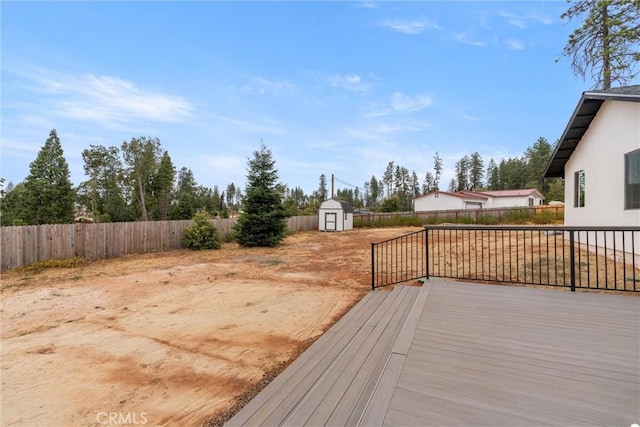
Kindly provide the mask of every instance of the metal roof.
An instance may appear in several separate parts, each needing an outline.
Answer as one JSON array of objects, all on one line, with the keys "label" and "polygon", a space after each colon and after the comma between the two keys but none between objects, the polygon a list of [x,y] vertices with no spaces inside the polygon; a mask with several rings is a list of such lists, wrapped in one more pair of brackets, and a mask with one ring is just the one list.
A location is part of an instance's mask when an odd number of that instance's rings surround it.
[{"label": "metal roof", "polygon": [[564,177],[564,167],[589,127],[604,102],[610,100],[617,101],[640,102],[640,85],[629,86],[609,89],[605,90],[587,91],[583,93],[560,139],[557,144],[545,171],[543,175],[545,178],[560,177]]}]

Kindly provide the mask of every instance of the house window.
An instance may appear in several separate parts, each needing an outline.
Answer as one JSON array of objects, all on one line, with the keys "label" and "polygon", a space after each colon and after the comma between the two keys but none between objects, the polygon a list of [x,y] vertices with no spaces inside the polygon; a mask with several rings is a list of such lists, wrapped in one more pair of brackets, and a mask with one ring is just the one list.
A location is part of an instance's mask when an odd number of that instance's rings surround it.
[{"label": "house window", "polygon": [[625,209],[640,209],[640,149],[625,154]]},{"label": "house window", "polygon": [[528,201],[528,205],[529,207],[533,207],[534,205],[534,200],[533,198],[529,198]]},{"label": "house window", "polygon": [[580,170],[574,173],[574,207],[585,207],[585,170]]}]

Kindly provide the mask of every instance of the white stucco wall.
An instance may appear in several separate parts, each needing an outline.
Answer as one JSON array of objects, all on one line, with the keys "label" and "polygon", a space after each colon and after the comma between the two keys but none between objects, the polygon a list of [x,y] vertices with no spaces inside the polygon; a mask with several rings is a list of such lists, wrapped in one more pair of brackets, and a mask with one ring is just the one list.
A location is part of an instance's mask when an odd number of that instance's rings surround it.
[{"label": "white stucco wall", "polygon": [[[624,154],[640,148],[640,102],[605,101],[585,134],[565,166],[565,224],[572,226],[640,226],[640,209],[625,210],[624,201]],[[585,171],[585,207],[574,207],[574,173],[581,169]]]}]

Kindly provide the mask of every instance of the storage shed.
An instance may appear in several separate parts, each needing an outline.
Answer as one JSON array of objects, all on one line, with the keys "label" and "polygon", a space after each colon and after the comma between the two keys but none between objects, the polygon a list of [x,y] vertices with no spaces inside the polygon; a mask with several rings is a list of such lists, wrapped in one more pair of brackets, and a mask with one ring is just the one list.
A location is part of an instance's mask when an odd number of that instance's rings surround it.
[{"label": "storage shed", "polygon": [[325,201],[320,205],[319,212],[319,231],[344,231],[353,229],[353,209],[350,204],[344,201],[336,199],[330,199]]}]

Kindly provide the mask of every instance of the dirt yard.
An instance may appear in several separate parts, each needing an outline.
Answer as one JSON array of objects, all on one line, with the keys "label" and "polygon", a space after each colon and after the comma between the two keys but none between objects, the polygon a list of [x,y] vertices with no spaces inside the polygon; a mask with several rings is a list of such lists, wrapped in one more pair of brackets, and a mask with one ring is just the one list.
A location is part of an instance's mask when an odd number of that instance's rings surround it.
[{"label": "dirt yard", "polygon": [[370,282],[370,243],[414,231],[409,228],[396,229],[362,230],[328,234],[316,232],[301,233],[288,237],[280,247],[247,249],[226,243],[221,250],[200,252],[182,251],[132,256],[119,259],[96,261],[74,268],[46,269],[40,272],[10,271],[1,276],[1,426],[108,425],[136,424],[159,425],[199,425],[234,405],[234,398],[254,386],[267,374],[287,363],[354,305],[368,290]]}]

